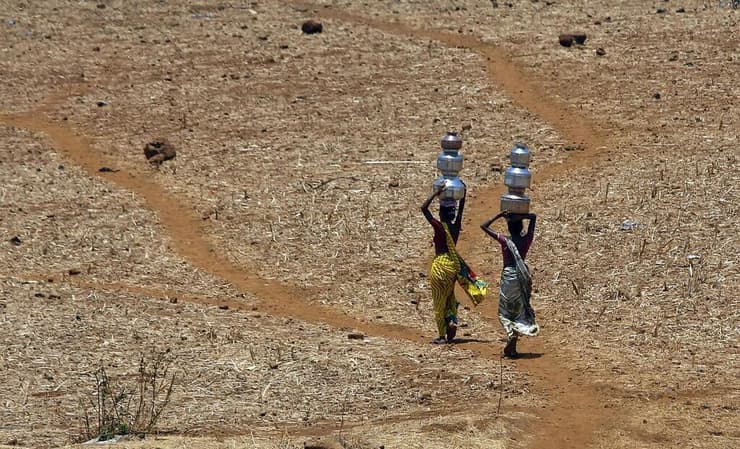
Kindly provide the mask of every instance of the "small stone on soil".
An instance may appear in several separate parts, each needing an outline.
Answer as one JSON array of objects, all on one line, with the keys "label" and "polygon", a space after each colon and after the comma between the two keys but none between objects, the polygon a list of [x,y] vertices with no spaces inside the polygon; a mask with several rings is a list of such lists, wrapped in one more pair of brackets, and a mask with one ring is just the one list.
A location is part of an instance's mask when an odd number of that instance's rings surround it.
[{"label": "small stone on soil", "polygon": [[308,34],[315,34],[323,32],[323,27],[322,23],[314,20],[308,20],[302,24],[301,28],[303,33]]},{"label": "small stone on soil", "polygon": [[144,148],[144,154],[148,161],[153,164],[159,164],[166,160],[174,159],[176,155],[176,150],[173,145],[172,145],[164,139],[160,139],[147,143]]},{"label": "small stone on soil", "polygon": [[600,56],[604,56],[606,53],[606,51],[602,48],[600,47],[595,50],[596,55]]},{"label": "small stone on soil", "polygon": [[19,246],[22,244],[22,240],[17,236],[14,236],[9,240],[11,244],[12,244],[15,246]]},{"label": "small stone on soil", "polygon": [[360,333],[350,333],[347,335],[348,339],[357,340],[364,340],[365,336],[364,334]]},{"label": "small stone on soil", "polygon": [[572,45],[574,40],[574,36],[570,34],[560,34],[558,39],[561,46],[568,47]]}]

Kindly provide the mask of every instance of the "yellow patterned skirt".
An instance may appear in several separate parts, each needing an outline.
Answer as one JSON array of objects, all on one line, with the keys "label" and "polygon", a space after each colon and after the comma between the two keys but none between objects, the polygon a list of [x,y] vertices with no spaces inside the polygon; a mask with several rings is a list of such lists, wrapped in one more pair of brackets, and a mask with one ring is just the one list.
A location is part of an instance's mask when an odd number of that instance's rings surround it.
[{"label": "yellow patterned skirt", "polygon": [[430,276],[430,281],[435,315],[435,319],[440,337],[445,337],[446,333],[447,323],[450,321],[457,323],[457,316],[458,302],[455,297],[454,290],[460,269],[459,258],[446,252],[435,257],[431,263]]}]

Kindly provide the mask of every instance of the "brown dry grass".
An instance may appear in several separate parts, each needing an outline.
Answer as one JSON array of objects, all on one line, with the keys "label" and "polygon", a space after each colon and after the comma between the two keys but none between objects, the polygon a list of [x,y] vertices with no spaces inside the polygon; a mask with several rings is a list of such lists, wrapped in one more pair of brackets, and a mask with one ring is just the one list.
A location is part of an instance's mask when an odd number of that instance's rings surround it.
[{"label": "brown dry grass", "polygon": [[[537,79],[548,96],[569,104],[574,123],[584,116],[597,127],[605,148],[601,160],[573,168],[568,134],[522,107],[490,81],[481,52],[452,46],[399,29],[330,15],[334,9],[294,7],[288,2],[239,3],[137,2],[44,2],[25,5],[0,0],[0,7],[16,24],[2,23],[0,111],[10,113],[34,110],[92,139],[92,147],[123,171],[150,179],[201,217],[207,240],[224,259],[262,276],[302,288],[309,302],[373,322],[407,326],[425,337],[432,334],[430,295],[423,275],[430,254],[429,229],[417,211],[433,177],[439,137],[447,130],[464,128],[465,178],[472,192],[470,218],[496,212],[486,189],[501,183],[500,169],[512,141],[526,141],[535,153],[533,202],[541,220],[530,264],[535,270],[536,304],[546,336],[573,371],[599,386],[608,404],[634,417],[601,429],[602,447],[661,447],[679,441],[691,447],[732,447],[739,437],[733,426],[738,405],[737,129],[737,13],[708,2],[685,2],[683,14],[671,3],[518,2],[493,8],[489,2],[321,2],[387,23],[397,20],[422,29],[444,29],[502,47]],[[178,434],[220,436],[221,440],[153,439],[155,446],[300,447],[307,434],[344,435],[363,446],[442,447],[506,447],[518,428],[531,434],[526,420],[564,385],[538,386],[513,365],[504,364],[505,422],[492,420],[500,391],[497,362],[464,347],[429,348],[414,342],[372,336],[350,341],[347,330],[263,313],[258,299],[176,252],[174,238],[145,200],[75,166],[43,133],[5,126],[0,127],[1,233],[5,242],[17,234],[24,243],[0,250],[3,283],[0,369],[8,379],[0,388],[0,442],[36,447],[64,444],[76,436],[80,401],[93,391],[87,374],[101,364],[121,379],[134,373],[139,354],[169,348],[179,365],[179,383],[161,428]],[[469,218],[462,239],[478,273],[495,282],[500,258]],[[499,344],[494,306],[463,311],[465,336]],[[142,146],[164,136],[178,147],[178,157],[157,170],[144,162]],[[585,47],[561,48],[554,37],[576,28],[589,33]],[[302,36],[300,21],[326,13],[324,34]],[[539,379],[536,360],[518,367]],[[626,219],[642,225],[629,233],[619,228]],[[152,447],[147,441],[125,445]]]}]

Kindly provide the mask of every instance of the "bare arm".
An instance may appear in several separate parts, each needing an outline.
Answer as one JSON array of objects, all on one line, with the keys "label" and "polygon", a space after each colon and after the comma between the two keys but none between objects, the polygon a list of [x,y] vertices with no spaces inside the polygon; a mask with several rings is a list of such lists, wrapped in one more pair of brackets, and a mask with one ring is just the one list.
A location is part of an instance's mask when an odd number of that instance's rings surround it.
[{"label": "bare arm", "polygon": [[466,188],[464,196],[460,199],[458,209],[457,216],[454,224],[460,229],[465,205],[467,190],[467,188]]},{"label": "bare arm", "polygon": [[429,210],[429,207],[432,202],[434,198],[440,195],[443,189],[442,189],[435,192],[427,198],[427,200],[421,205],[421,210],[428,222],[431,223],[435,219]]},{"label": "bare arm", "polygon": [[493,238],[498,240],[498,233],[490,229],[490,225],[496,220],[508,214],[508,211],[503,211],[498,214],[490,219],[481,224],[481,229],[487,234]]},{"label": "bare arm", "polygon": [[527,237],[530,241],[533,239],[534,235],[536,220],[536,214],[532,213],[526,215],[529,220],[528,228],[527,233]]}]

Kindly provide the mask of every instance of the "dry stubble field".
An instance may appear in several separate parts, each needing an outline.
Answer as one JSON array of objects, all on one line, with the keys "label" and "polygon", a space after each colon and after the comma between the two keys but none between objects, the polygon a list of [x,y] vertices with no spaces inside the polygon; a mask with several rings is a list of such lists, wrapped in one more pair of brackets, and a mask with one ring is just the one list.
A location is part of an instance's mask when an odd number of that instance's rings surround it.
[{"label": "dry stubble field", "polygon": [[[738,129],[738,11],[713,2],[579,2],[387,1],[368,2],[0,1],[0,145],[2,269],[0,364],[0,444],[16,447],[62,446],[79,441],[95,390],[94,372],[103,366],[115,386],[136,380],[140,358],[165,357],[176,377],[170,402],[157,425],[158,435],[118,444],[127,447],[302,447],[307,440],[329,447],[592,447],[596,448],[731,447],[738,446]],[[496,211],[508,149],[515,140],[525,141],[534,153],[533,205],[541,220],[531,258],[542,337],[523,343],[526,359],[501,362],[495,295],[478,309],[463,300],[463,343],[437,348],[426,343],[434,334],[426,269],[431,256],[430,230],[418,211],[433,178],[439,138],[449,129],[463,132],[470,200],[460,247],[481,276],[496,284],[500,261],[497,248],[476,227]],[[143,145],[160,137],[174,143],[179,155],[156,168],[145,162]],[[558,46],[558,33],[585,31],[585,46]],[[323,22],[322,34],[304,35],[299,28],[307,18]]]}]

